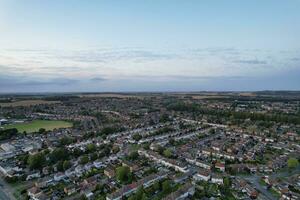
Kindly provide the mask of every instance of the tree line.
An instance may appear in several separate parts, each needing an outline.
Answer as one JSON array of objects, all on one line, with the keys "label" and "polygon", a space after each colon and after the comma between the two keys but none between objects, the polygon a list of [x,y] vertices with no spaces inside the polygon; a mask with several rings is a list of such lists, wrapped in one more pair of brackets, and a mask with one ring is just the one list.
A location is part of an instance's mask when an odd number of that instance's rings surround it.
[{"label": "tree line", "polygon": [[0,130],[0,141],[2,140],[6,140],[10,139],[18,134],[18,130],[15,128],[10,129]]},{"label": "tree line", "polygon": [[169,110],[178,111],[184,112],[182,111],[192,112],[196,114],[209,115],[228,118],[231,117],[235,119],[250,119],[253,121],[273,121],[279,123],[300,124],[300,116],[295,115],[281,114],[272,114],[258,113],[244,112],[240,112],[228,110],[223,110],[208,108],[203,108],[199,105],[194,103],[188,104],[189,103],[177,102],[179,103],[174,103],[167,106],[168,111]]}]

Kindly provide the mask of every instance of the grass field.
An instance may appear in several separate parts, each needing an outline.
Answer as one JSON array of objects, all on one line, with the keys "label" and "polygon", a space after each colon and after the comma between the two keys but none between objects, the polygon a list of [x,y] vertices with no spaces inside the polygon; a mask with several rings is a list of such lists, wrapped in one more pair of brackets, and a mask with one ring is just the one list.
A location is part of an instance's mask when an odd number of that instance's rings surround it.
[{"label": "grass field", "polygon": [[64,121],[46,120],[34,120],[34,121],[17,124],[7,125],[4,126],[4,129],[15,128],[21,133],[25,131],[28,133],[36,132],[39,131],[40,128],[43,128],[47,130],[51,130],[59,128],[65,128],[72,127],[73,124],[70,122]]}]

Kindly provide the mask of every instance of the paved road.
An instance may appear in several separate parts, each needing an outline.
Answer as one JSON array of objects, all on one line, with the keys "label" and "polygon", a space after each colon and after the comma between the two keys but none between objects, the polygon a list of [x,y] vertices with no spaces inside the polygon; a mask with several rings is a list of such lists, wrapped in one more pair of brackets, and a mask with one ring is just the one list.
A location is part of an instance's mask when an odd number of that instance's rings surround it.
[{"label": "paved road", "polygon": [[256,175],[251,175],[253,176],[245,177],[243,178],[245,179],[251,183],[252,185],[253,186],[262,194],[267,198],[271,200],[275,200],[278,199],[274,196],[273,196],[271,192],[269,191],[263,186],[259,183],[260,177]]},{"label": "paved road", "polygon": [[10,199],[6,194],[6,193],[2,191],[2,188],[0,188],[0,200],[9,200]]},{"label": "paved road", "polygon": [[[265,186],[263,186],[259,183],[261,176],[256,175],[258,174],[254,174],[250,176],[240,176],[250,182],[257,190],[267,198],[270,200],[276,200],[277,198],[268,190],[267,190]],[[270,177],[276,178],[279,177],[285,177],[295,175],[300,173],[300,167],[290,172],[286,171],[282,172],[276,172],[270,175]]]},{"label": "paved road", "polygon": [[10,187],[2,178],[1,176],[0,179],[0,200],[15,200],[15,197],[13,196],[13,192]]},{"label": "paved road", "polygon": [[300,165],[299,167],[290,172],[286,171],[275,173],[274,173],[271,175],[270,176],[274,178],[282,177],[286,177],[295,175],[300,173]]}]

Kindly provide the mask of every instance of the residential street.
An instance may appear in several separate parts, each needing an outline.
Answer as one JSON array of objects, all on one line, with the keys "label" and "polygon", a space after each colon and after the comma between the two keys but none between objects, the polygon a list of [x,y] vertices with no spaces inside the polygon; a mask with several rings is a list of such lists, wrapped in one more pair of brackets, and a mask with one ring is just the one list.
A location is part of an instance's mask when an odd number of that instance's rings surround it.
[{"label": "residential street", "polygon": [[[254,174],[255,175],[247,176],[240,176],[250,182],[254,187],[266,197],[271,200],[276,200],[277,198],[268,190],[267,190],[265,186],[263,186],[259,183],[261,176]],[[300,173],[300,168],[298,168],[296,169],[290,173],[286,171],[272,174],[270,176],[275,178],[276,177],[284,177],[294,175],[298,173]]]},{"label": "residential street", "polygon": [[263,186],[259,183],[260,177],[255,174],[256,175],[253,175],[248,177],[244,177],[244,179],[245,179],[251,183],[252,185],[253,186],[262,194],[266,197],[271,200],[276,200],[277,198],[273,196],[271,192],[269,191]]},{"label": "residential street", "polygon": [[6,182],[5,184],[5,182],[2,178],[1,176],[0,179],[0,200],[15,200],[15,197],[13,196],[13,192],[10,187],[9,188]]}]

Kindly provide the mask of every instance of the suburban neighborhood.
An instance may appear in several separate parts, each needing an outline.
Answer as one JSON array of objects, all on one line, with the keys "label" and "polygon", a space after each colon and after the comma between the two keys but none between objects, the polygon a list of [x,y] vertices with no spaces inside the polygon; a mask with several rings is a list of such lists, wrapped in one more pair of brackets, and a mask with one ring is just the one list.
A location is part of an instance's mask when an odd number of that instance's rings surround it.
[{"label": "suburban neighborhood", "polygon": [[300,148],[300,135],[299,99],[298,94],[286,97],[265,97],[260,94],[245,96],[238,94],[222,94],[217,98],[208,94],[171,93],[167,94],[113,94],[101,95],[79,94],[59,96],[21,97],[4,97],[1,101],[0,114],[1,118],[0,169],[1,176],[0,187],[0,198],[41,200],[64,199],[104,199],[108,200],[135,199],[254,199],[280,199],[295,200],[300,198],[300,168],[299,164]]}]

